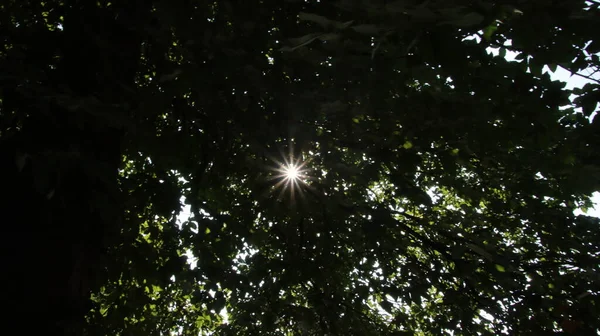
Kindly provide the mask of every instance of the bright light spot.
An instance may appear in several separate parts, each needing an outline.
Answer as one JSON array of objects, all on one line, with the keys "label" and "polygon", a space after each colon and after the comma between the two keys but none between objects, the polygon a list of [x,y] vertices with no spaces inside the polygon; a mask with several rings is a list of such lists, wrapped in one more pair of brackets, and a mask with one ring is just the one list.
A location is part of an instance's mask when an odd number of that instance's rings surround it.
[{"label": "bright light spot", "polygon": [[283,197],[284,195],[289,197],[293,203],[296,195],[296,194],[302,197],[303,192],[305,188],[308,188],[307,180],[309,179],[305,166],[309,160],[303,160],[302,158],[289,155],[289,157],[283,156],[283,160],[272,159],[277,166],[270,168],[273,172],[272,179],[277,180],[273,187],[273,191],[279,189],[279,198]]},{"label": "bright light spot", "polygon": [[285,169],[286,178],[289,180],[295,180],[299,178],[300,173],[299,168],[295,165],[291,164],[293,165],[288,165]]}]

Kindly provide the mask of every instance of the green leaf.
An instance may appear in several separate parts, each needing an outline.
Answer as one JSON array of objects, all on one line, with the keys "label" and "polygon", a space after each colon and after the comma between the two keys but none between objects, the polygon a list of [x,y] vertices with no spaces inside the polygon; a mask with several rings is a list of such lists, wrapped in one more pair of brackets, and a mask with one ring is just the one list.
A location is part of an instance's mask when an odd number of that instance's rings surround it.
[{"label": "green leaf", "polygon": [[393,307],[391,303],[384,299],[385,300],[380,301],[379,304],[386,312],[391,313],[393,311]]},{"label": "green leaf", "polygon": [[311,13],[301,12],[298,16],[301,21],[308,21],[313,22],[318,24],[324,28],[328,28],[332,25],[332,21],[325,17],[320,15],[315,14]]},{"label": "green leaf", "polygon": [[290,52],[305,46],[318,39],[325,34],[319,33],[311,33],[313,34],[308,34],[298,38],[294,38],[289,40],[289,41],[292,46],[285,46],[281,48],[280,47],[280,51],[286,52]]},{"label": "green leaf", "polygon": [[474,244],[470,243],[466,245],[473,250],[473,251],[482,256],[489,261],[493,261],[493,258],[491,254],[482,248]]},{"label": "green leaf", "polygon": [[531,58],[529,61],[529,69],[533,75],[537,76],[541,76],[542,75],[543,67],[544,65],[538,62],[535,58]]},{"label": "green leaf", "polygon": [[411,4],[405,0],[397,0],[395,1],[387,2],[385,6],[386,11],[390,12],[391,13],[403,13],[410,7],[407,7]]},{"label": "green leaf", "polygon": [[327,18],[323,16],[311,13],[301,12],[300,11],[299,18],[302,21],[308,21],[316,23],[326,29],[332,28],[339,29],[343,29],[347,28],[352,25],[354,21],[340,22],[334,21]]},{"label": "green leaf", "polygon": [[596,111],[596,106],[598,105],[598,101],[596,97],[592,94],[590,93],[586,93],[578,99],[579,105],[581,106],[583,114],[586,116],[590,116],[592,113]]},{"label": "green leaf", "polygon": [[340,38],[340,35],[336,33],[327,33],[319,36],[319,39],[323,41],[329,41],[336,40]]},{"label": "green leaf", "polygon": [[378,26],[371,24],[363,24],[361,25],[357,25],[352,27],[352,29],[358,33],[371,36],[376,35],[378,35],[381,30]]},{"label": "green leaf", "polygon": [[437,17],[437,15],[430,9],[423,5],[421,5],[411,10],[407,10],[406,13],[411,16],[413,20],[416,20],[425,22],[434,21]]},{"label": "green leaf", "polygon": [[484,16],[478,13],[473,12],[465,15],[458,19],[450,21],[448,22],[451,24],[458,27],[468,27],[473,26],[479,24],[483,21],[484,17]]},{"label": "green leaf", "polygon": [[507,57],[506,56],[507,51],[506,48],[500,48],[499,53],[499,57],[503,58]]},{"label": "green leaf", "polygon": [[484,30],[483,38],[487,41],[490,41],[493,35],[498,29],[498,25],[497,23],[493,23],[486,27]]}]

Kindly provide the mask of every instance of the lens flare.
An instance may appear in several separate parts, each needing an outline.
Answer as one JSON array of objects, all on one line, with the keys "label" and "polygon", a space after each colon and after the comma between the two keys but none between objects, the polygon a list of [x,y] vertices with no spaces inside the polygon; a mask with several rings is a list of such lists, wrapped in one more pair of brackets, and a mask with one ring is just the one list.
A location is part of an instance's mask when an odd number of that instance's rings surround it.
[{"label": "lens flare", "polygon": [[308,163],[297,156],[289,155],[287,158],[284,154],[282,161],[272,159],[277,166],[272,168],[272,170],[275,174],[271,175],[273,179],[277,180],[273,187],[273,190],[279,190],[279,198],[283,197],[287,198],[289,197],[291,201],[294,201],[296,194],[302,197],[303,189],[307,186],[306,181],[308,179],[307,172],[304,166]]},{"label": "lens flare", "polygon": [[300,172],[299,168],[295,165],[291,164],[293,165],[288,165],[288,166],[284,168],[286,176],[287,179],[291,181],[295,180],[300,178]]}]

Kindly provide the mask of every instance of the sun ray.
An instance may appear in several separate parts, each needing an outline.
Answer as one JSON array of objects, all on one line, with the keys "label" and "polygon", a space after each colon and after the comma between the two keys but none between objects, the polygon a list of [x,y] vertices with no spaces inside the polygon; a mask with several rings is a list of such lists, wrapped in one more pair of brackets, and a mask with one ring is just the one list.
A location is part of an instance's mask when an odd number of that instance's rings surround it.
[{"label": "sun ray", "polygon": [[309,178],[305,167],[308,162],[300,157],[295,157],[291,154],[287,156],[282,154],[282,161],[272,160],[277,166],[270,169],[274,172],[270,179],[278,181],[273,186],[273,191],[280,189],[278,195],[278,200],[285,196],[289,197],[291,202],[294,203],[296,194],[303,198],[304,197],[303,188],[308,185],[306,183]]}]

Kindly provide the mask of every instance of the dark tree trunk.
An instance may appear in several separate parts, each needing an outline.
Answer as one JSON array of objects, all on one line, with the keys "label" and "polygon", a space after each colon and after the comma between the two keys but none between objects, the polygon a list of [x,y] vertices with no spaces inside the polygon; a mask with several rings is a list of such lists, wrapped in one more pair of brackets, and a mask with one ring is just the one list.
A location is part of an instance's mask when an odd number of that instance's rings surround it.
[{"label": "dark tree trunk", "polygon": [[[0,190],[5,199],[1,205],[5,240],[1,257],[5,271],[2,288],[9,294],[5,306],[8,320],[5,326],[16,324],[23,333],[53,335],[81,334],[84,316],[89,309],[90,293],[100,285],[103,266],[102,255],[112,242],[108,238],[120,231],[122,211],[117,180],[121,156],[122,136],[125,126],[120,120],[126,120],[133,103],[134,82],[140,55],[141,35],[136,28],[142,26],[148,7],[134,1],[124,1],[125,5],[114,4],[106,8],[98,8],[95,1],[73,1],[64,7],[64,30],[57,35],[60,60],[56,67],[46,69],[46,82],[41,84],[48,96],[26,97],[17,90],[3,90],[3,103],[21,115],[24,124],[14,134],[2,133],[0,140]],[[38,43],[39,35],[27,36],[29,43]],[[31,321],[25,325],[18,321]]]}]

